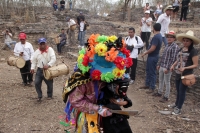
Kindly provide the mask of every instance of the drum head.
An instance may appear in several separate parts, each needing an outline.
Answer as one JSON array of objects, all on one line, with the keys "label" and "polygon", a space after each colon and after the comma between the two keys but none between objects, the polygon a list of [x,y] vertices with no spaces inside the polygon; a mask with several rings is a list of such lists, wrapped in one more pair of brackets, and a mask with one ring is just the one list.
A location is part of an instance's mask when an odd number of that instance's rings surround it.
[{"label": "drum head", "polygon": [[16,62],[16,67],[19,68],[23,68],[25,66],[25,62],[22,58],[18,58]]},{"label": "drum head", "polygon": [[45,78],[45,79],[50,80],[51,78],[51,74],[49,70],[45,70],[44,72],[43,70],[43,74]]}]

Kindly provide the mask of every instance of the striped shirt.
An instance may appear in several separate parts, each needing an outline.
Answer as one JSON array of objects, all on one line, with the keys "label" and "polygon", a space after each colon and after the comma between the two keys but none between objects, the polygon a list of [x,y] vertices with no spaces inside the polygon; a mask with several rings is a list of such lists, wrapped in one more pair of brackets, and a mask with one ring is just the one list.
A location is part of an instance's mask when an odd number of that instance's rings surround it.
[{"label": "striped shirt", "polygon": [[174,42],[170,45],[169,43],[165,48],[161,58],[159,59],[158,66],[165,68],[168,70],[170,70],[170,68],[176,60],[179,49],[178,45]]}]

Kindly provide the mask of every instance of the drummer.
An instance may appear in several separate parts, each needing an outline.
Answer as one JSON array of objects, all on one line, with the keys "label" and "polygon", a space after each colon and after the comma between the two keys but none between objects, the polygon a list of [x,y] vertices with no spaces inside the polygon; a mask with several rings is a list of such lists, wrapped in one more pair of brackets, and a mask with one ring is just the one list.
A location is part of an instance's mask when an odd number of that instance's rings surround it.
[{"label": "drummer", "polygon": [[31,65],[31,57],[33,56],[34,50],[32,44],[26,41],[26,34],[22,32],[22,33],[19,34],[19,38],[20,42],[17,43],[14,48],[14,55],[21,57],[26,61],[25,64],[26,65],[22,68],[20,68],[21,78],[22,76],[23,84],[24,86],[29,85],[31,86],[33,81],[33,74],[30,73]]},{"label": "drummer", "polygon": [[44,79],[43,70],[47,70],[48,68],[53,66],[56,61],[56,57],[53,48],[49,47],[47,44],[47,40],[44,38],[40,38],[38,41],[39,47],[35,52],[33,55],[31,69],[31,73],[34,73],[34,70],[37,66],[37,70],[35,78],[35,85],[36,91],[38,95],[38,100],[36,101],[40,102],[42,98],[42,91],[41,87],[42,85],[42,81],[44,80],[47,86],[47,98],[48,100],[52,99],[53,93],[53,79],[49,80]]}]

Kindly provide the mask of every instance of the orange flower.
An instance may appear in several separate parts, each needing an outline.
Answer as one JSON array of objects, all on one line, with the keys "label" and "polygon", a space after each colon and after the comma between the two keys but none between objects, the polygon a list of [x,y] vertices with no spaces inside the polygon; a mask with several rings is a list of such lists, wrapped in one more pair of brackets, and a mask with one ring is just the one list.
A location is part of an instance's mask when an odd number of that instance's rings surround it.
[{"label": "orange flower", "polygon": [[115,48],[111,48],[110,51],[106,52],[106,56],[105,59],[110,62],[113,62],[116,58],[118,54],[118,51],[115,51]]},{"label": "orange flower", "polygon": [[98,43],[97,40],[98,36],[101,36],[98,34],[93,34],[89,37],[88,42],[88,43],[94,46]]},{"label": "orange flower", "polygon": [[93,45],[92,44],[88,44],[90,45],[87,52],[86,53],[88,57],[93,58],[95,54],[95,50]]}]

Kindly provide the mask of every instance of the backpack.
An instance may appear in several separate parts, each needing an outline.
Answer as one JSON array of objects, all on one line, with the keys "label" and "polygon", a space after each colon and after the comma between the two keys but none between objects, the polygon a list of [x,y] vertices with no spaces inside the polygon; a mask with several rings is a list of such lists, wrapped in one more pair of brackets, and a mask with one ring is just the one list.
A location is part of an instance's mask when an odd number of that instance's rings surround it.
[{"label": "backpack", "polygon": [[[138,49],[138,54],[140,54],[140,50],[141,51],[143,47],[139,48]],[[135,36],[135,38],[138,44],[138,36]],[[133,50],[129,49],[128,48],[126,49],[130,50],[130,52]],[[125,40],[129,39],[128,38],[127,36]],[[132,49],[133,49],[133,48],[132,47]]]}]

